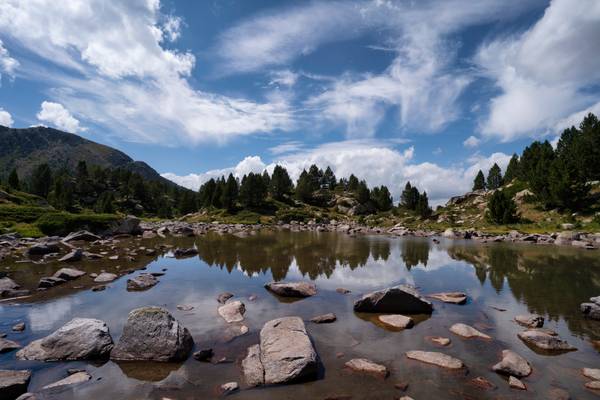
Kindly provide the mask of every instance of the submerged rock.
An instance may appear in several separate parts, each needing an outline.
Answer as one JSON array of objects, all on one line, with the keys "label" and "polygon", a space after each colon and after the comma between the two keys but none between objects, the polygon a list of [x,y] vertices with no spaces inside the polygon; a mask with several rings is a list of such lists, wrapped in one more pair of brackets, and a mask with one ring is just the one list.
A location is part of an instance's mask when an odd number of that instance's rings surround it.
[{"label": "submerged rock", "polygon": [[239,386],[237,382],[227,382],[229,383],[222,384],[219,389],[222,394],[226,395],[233,392],[237,391],[239,388]]},{"label": "submerged rock", "polygon": [[38,284],[38,288],[42,289],[46,288],[50,288],[56,286],[57,286],[66,282],[66,280],[60,278],[54,277],[44,277],[40,279]]},{"label": "submerged rock", "polygon": [[518,337],[526,343],[538,349],[549,351],[573,351],[578,349],[570,345],[565,341],[559,337],[557,333],[548,330],[534,329],[530,329],[523,332],[518,333]]},{"label": "submerged rock", "polygon": [[600,381],[600,369],[584,368],[582,370],[582,374],[586,377],[595,380]]},{"label": "submerged rock", "polygon": [[86,272],[73,268],[60,268],[53,276],[54,278],[58,278],[66,281],[71,280],[73,280],[85,275],[87,273]]},{"label": "submerged rock", "polygon": [[541,328],[544,324],[545,321],[543,317],[537,314],[530,314],[528,315],[518,315],[515,317],[515,321],[521,325],[531,328]]},{"label": "submerged rock", "polygon": [[410,351],[406,353],[407,358],[449,369],[460,369],[464,367],[464,365],[462,361],[458,359],[439,352],[415,351]]},{"label": "submerged rock", "polygon": [[246,310],[243,302],[239,301],[234,301],[223,305],[218,308],[218,312],[221,317],[228,323],[240,322],[244,320],[244,314]]},{"label": "submerged rock", "polygon": [[310,319],[311,322],[320,324],[327,323],[331,323],[336,321],[337,319],[336,315],[333,313],[328,313],[322,315],[316,316]]},{"label": "submerged rock", "polygon": [[373,292],[365,295],[354,303],[354,310],[358,312],[390,313],[407,314],[429,314],[433,311],[433,307],[431,303],[419,295],[419,294],[414,288],[404,285],[398,286]]},{"label": "submerged rock", "polygon": [[16,357],[23,360],[34,360],[45,361],[99,359],[107,356],[113,347],[113,341],[106,323],[100,320],[85,318],[75,318],[48,336],[44,338],[34,341],[24,348],[17,352]]},{"label": "submerged rock", "polygon": [[377,318],[384,324],[397,329],[405,329],[410,328],[414,325],[414,321],[409,317],[398,314],[393,314],[389,315],[382,315]]},{"label": "submerged rock", "polygon": [[159,307],[143,307],[131,311],[125,324],[121,337],[111,353],[111,359],[118,360],[158,361],[162,362],[179,361],[185,360],[192,349],[194,343],[191,335],[188,330],[179,323],[166,309]]},{"label": "submerged rock", "polygon": [[446,346],[450,344],[451,342],[452,341],[448,338],[436,336],[432,336],[434,337],[429,337],[429,340],[432,342],[441,346]]},{"label": "submerged rock", "polygon": [[502,350],[502,360],[498,363],[493,366],[492,370],[498,373],[514,376],[519,378],[528,376],[532,373],[532,369],[528,361],[521,356],[514,352],[510,350]]},{"label": "submerged rock", "polygon": [[362,358],[357,358],[349,361],[345,363],[345,367],[353,371],[354,371],[371,375],[381,378],[385,378],[388,374],[388,370],[384,365],[378,364],[370,360]]},{"label": "submerged rock", "polygon": [[436,299],[446,303],[457,304],[462,305],[466,303],[467,299],[467,295],[462,292],[445,292],[441,293],[437,293],[428,295],[428,297]]},{"label": "submerged rock", "polygon": [[280,296],[285,297],[296,297],[303,298],[312,296],[317,293],[315,284],[308,282],[272,282],[265,284],[265,288],[270,291]]},{"label": "submerged rock", "polygon": [[509,379],[509,386],[512,388],[520,390],[526,390],[526,387],[524,383],[518,379],[513,376],[510,376]]},{"label": "submerged rock", "polygon": [[22,394],[27,392],[27,388],[31,377],[31,371],[27,370],[0,370],[0,398],[3,399],[10,400],[15,399]]},{"label": "submerged rock", "polygon": [[15,350],[22,348],[21,347],[18,343],[4,338],[0,338],[0,354],[8,352]]},{"label": "submerged rock", "polygon": [[70,385],[82,383],[88,381],[92,378],[90,374],[84,371],[80,371],[82,372],[77,372],[63,379],[48,385],[44,386],[43,389],[47,389],[54,388],[60,386]]},{"label": "submerged rock", "polygon": [[22,332],[26,329],[26,325],[24,322],[20,322],[12,326],[12,331],[17,332]]},{"label": "submerged rock", "polygon": [[127,280],[127,291],[141,291],[146,290],[154,286],[159,282],[157,278],[150,274],[144,273],[132,278]]},{"label": "submerged rock", "polygon": [[488,340],[493,339],[489,335],[485,334],[474,328],[468,325],[461,323],[456,323],[450,327],[450,331],[455,334],[462,337],[467,338],[479,338]]},{"label": "submerged rock", "polygon": [[234,297],[234,294],[227,292],[223,292],[218,295],[217,300],[219,303],[224,304],[231,298]]}]

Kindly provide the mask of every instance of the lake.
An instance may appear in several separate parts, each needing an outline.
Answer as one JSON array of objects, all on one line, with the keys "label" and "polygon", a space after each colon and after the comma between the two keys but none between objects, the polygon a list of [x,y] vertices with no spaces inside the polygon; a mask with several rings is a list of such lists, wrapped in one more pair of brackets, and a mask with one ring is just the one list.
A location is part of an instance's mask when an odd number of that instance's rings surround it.
[{"label": "lake", "polygon": [[[88,273],[146,268],[146,272],[165,272],[157,285],[143,292],[126,292],[126,274],[102,291],[90,291],[91,279],[87,276],[16,302],[0,304],[0,331],[23,346],[56,330],[74,317],[98,318],[106,322],[116,343],[131,309],[154,304],[166,308],[192,333],[196,349],[211,347],[219,363],[200,362],[191,357],[181,364],[142,363],[36,362],[15,360],[15,352],[0,354],[0,369],[31,369],[33,374],[28,391],[36,392],[44,386],[65,377],[67,368],[86,368],[93,380],[79,385],[42,391],[39,398],[58,399],[202,399],[219,397],[218,386],[236,380],[243,388],[230,396],[241,399],[390,399],[407,395],[417,399],[549,398],[551,390],[564,389],[574,399],[597,397],[583,386],[588,380],[579,373],[582,367],[599,368],[600,358],[593,342],[600,339],[600,321],[586,320],[580,313],[579,304],[600,293],[600,257],[598,252],[552,246],[443,240],[436,244],[432,238],[357,236],[326,232],[295,232],[265,229],[243,237],[213,233],[193,238],[122,239],[115,250],[100,246],[89,250],[128,253],[140,247],[158,249],[157,256],[134,256],[135,260],[98,260],[72,264]],[[302,317],[322,363],[318,380],[306,383],[245,389],[240,364],[249,346],[258,343],[258,334],[264,323],[275,318],[294,315]],[[389,330],[378,322],[375,315],[353,312],[353,302],[364,293],[399,284],[412,284],[424,295],[437,292],[462,291],[469,295],[466,305],[447,304],[433,299],[434,311],[431,316],[414,316],[415,327],[401,331]],[[546,318],[545,327],[553,330],[579,350],[555,355],[536,352],[516,336],[525,329],[512,320],[517,314],[538,313]],[[502,349],[510,349],[528,359],[534,372],[523,380],[529,390],[520,392],[509,388],[506,378],[493,372],[490,367],[500,361]],[[226,290],[245,303],[247,334],[236,338],[217,312],[217,296]],[[26,288],[35,288],[38,280],[66,265],[55,261],[42,264],[4,262],[0,269]],[[317,284],[317,296],[299,300],[281,299],[264,289],[265,282],[309,280]],[[405,358],[405,352],[412,350],[439,351],[461,359],[468,368],[455,372]],[[343,364],[353,358],[366,358],[386,366],[391,374],[384,380],[347,371]],[[458,322],[469,324],[491,336],[493,340],[464,339],[448,331],[450,326]],[[199,256],[175,260],[170,253],[175,247],[197,247]],[[309,321],[314,316],[331,312],[337,314],[337,322],[318,325]],[[498,387],[487,391],[470,382],[481,375]],[[435,335],[451,338],[451,345],[443,348],[427,339]],[[22,333],[11,332],[12,325],[23,320],[28,328]],[[395,387],[398,383],[409,383],[406,392]],[[178,310],[177,305],[194,306],[191,311]],[[337,293],[338,287],[351,290],[348,294]]]}]

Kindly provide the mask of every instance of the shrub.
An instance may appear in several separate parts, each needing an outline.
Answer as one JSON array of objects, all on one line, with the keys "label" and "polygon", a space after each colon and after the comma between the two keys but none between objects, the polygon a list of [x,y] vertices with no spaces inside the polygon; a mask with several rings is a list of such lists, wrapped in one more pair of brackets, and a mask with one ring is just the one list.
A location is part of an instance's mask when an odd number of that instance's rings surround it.
[{"label": "shrub", "polygon": [[85,229],[94,232],[101,232],[107,230],[120,219],[117,215],[109,214],[72,214],[64,212],[56,212],[54,213],[48,213],[43,215],[35,222],[40,231],[47,235],[64,235],[70,232]]},{"label": "shrub", "polygon": [[493,193],[488,203],[488,210],[487,217],[490,222],[497,224],[507,224],[517,222],[519,218],[517,214],[517,208],[515,203],[511,197],[503,191],[499,190]]}]

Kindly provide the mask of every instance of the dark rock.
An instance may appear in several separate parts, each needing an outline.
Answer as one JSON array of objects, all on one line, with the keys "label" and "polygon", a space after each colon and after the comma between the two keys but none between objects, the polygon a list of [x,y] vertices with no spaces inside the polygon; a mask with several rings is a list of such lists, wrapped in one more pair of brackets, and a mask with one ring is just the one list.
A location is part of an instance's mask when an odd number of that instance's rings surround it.
[{"label": "dark rock", "polygon": [[58,261],[63,262],[76,262],[81,260],[83,256],[83,251],[80,249],[75,249],[70,252],[64,256],[59,259]]},{"label": "dark rock", "polygon": [[337,318],[335,314],[333,313],[328,313],[322,315],[316,316],[310,319],[311,322],[320,324],[325,323],[330,323],[335,322]]},{"label": "dark rock", "polygon": [[140,219],[137,217],[130,215],[126,217],[113,227],[112,232],[115,235],[123,234],[127,235],[131,235],[136,234],[141,232],[140,227],[139,229]]},{"label": "dark rock", "polygon": [[60,252],[60,248],[57,242],[48,242],[44,243],[39,243],[32,246],[28,248],[27,253],[30,256],[42,256],[47,254],[56,253]]},{"label": "dark rock", "polygon": [[224,304],[231,298],[234,297],[234,294],[227,292],[225,292],[218,295],[217,300],[219,303]]},{"label": "dark rock", "polygon": [[83,271],[73,268],[60,268],[53,276],[53,277],[67,281],[69,280],[73,280],[85,275],[86,273]]},{"label": "dark rock", "polygon": [[64,279],[53,277],[44,277],[42,278],[41,278],[38,284],[38,288],[49,288],[62,284],[66,282]]},{"label": "dark rock", "polygon": [[419,295],[419,294],[414,288],[403,285],[398,286],[370,293],[365,295],[354,303],[354,310],[358,312],[388,313],[407,314],[429,314],[433,312],[433,307],[431,303]]},{"label": "dark rock", "polygon": [[208,362],[214,355],[213,349],[212,348],[208,348],[206,349],[202,349],[198,351],[193,354],[194,359],[198,360],[199,361],[203,361]]},{"label": "dark rock", "polygon": [[27,392],[27,388],[31,377],[31,372],[28,370],[0,370],[0,399],[12,400]]},{"label": "dark rock", "polygon": [[132,278],[127,280],[127,291],[141,291],[146,290],[156,285],[159,281],[153,275],[144,273],[137,276],[138,277]]},{"label": "dark rock", "polygon": [[174,252],[175,259],[176,258],[186,258],[195,256],[198,254],[198,250],[194,248],[177,248]]}]

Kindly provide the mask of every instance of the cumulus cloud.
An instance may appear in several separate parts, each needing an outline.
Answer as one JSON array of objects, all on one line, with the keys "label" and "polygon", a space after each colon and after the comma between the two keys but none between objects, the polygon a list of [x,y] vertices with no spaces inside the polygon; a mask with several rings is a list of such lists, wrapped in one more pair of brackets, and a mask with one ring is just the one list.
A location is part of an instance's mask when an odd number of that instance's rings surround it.
[{"label": "cumulus cloud", "polygon": [[463,143],[464,146],[469,148],[473,148],[478,146],[479,145],[481,140],[478,138],[474,136],[469,136]]},{"label": "cumulus cloud", "polygon": [[594,0],[585,0],[574,2],[567,0],[555,0],[550,3],[543,16],[534,26],[521,34],[491,41],[480,48],[475,59],[485,75],[497,85],[502,93],[491,99],[489,115],[482,121],[481,130],[484,135],[508,141],[527,136],[542,135],[548,133],[568,117],[592,106],[598,99],[588,90],[600,84],[600,57],[592,56],[600,52],[600,3]]},{"label": "cumulus cloud", "polygon": [[264,163],[258,156],[247,157],[234,167],[183,176],[167,173],[161,175],[175,182],[195,190],[209,179],[232,173],[239,178],[249,171],[260,172],[266,169],[271,172],[277,164],[284,166],[295,181],[302,171],[315,164],[322,168],[331,167],[338,178],[347,177],[353,173],[362,179],[366,180],[369,186],[387,185],[395,200],[399,200],[401,191],[408,180],[427,192],[433,205],[444,203],[449,197],[469,191],[478,169],[486,171],[496,162],[504,169],[508,163],[510,156],[502,153],[495,153],[488,157],[477,155],[470,158],[467,165],[463,165],[444,167],[430,162],[420,163],[414,162],[414,147],[397,150],[387,143],[375,140],[350,140],[348,141],[327,143],[314,148],[283,155],[269,164]]},{"label": "cumulus cloud", "polygon": [[87,130],[87,128],[80,126],[80,122],[61,104],[47,101],[41,103],[41,109],[36,116],[39,121],[47,123],[57,128],[68,132],[75,133]]},{"label": "cumulus cloud", "polygon": [[0,125],[11,127],[14,122],[10,113],[0,107]]},{"label": "cumulus cloud", "polygon": [[[46,0],[34,2],[7,0],[0,3],[0,34],[11,38],[25,49],[43,59],[45,63],[29,68],[27,73],[55,87],[48,94],[78,116],[104,126],[128,140],[168,144],[195,143],[208,140],[225,141],[234,136],[288,129],[292,124],[288,105],[282,100],[263,103],[196,90],[187,82],[196,61],[192,52],[171,50],[163,46],[163,42],[179,38],[182,21],[176,16],[162,16],[159,1],[137,0],[118,2],[72,0],[67,7],[61,2]],[[45,68],[49,65],[62,68]]]}]

